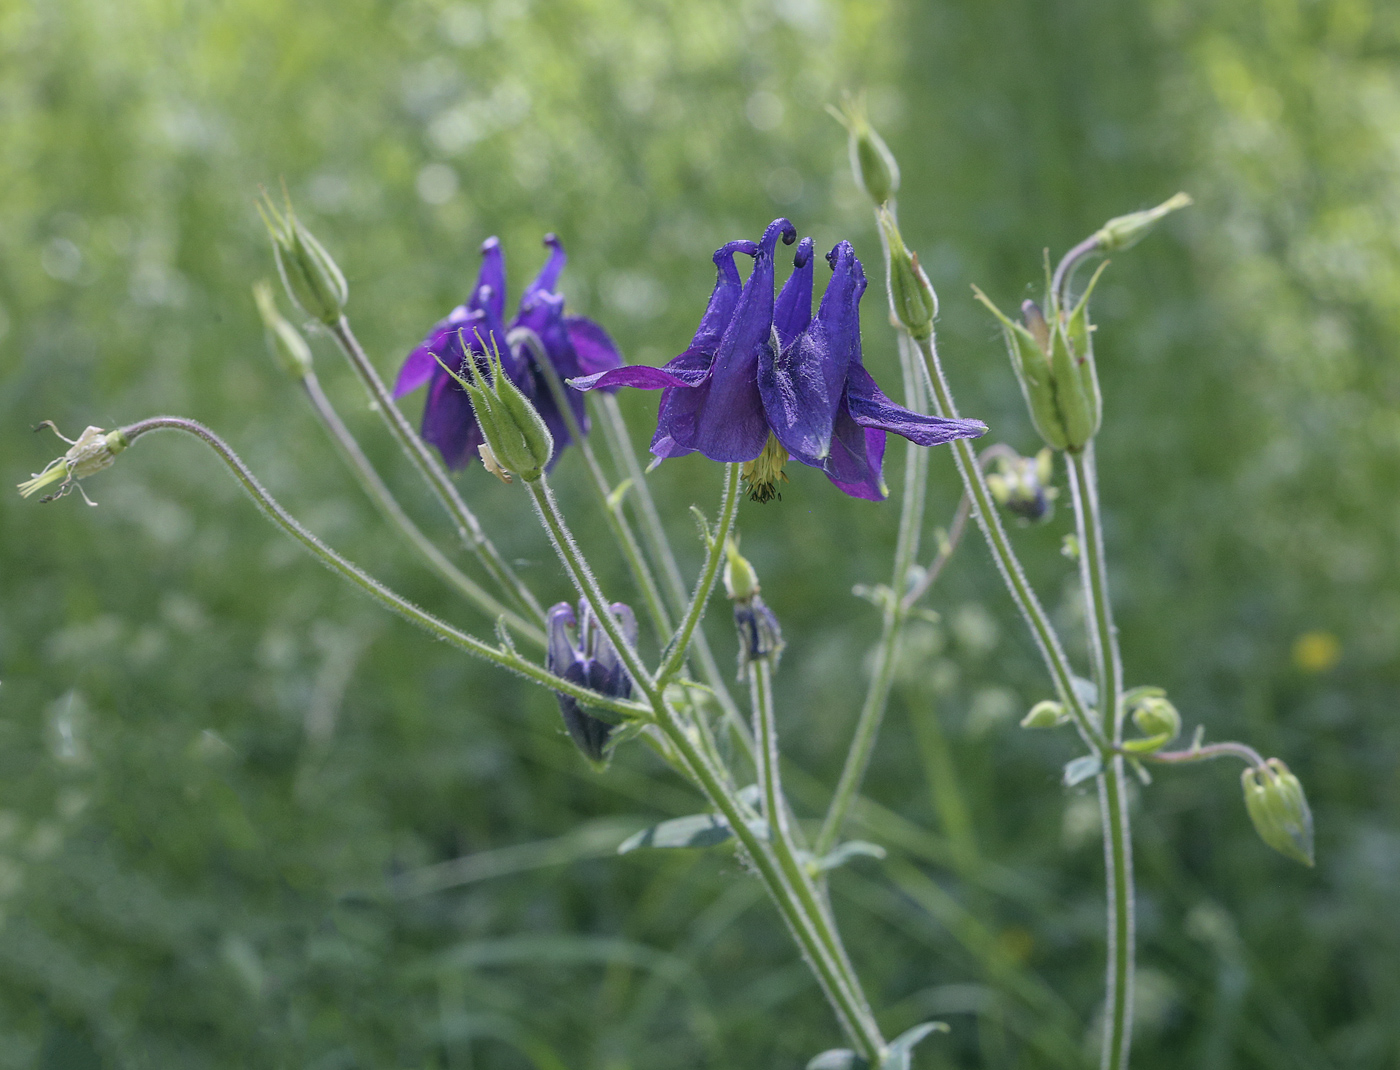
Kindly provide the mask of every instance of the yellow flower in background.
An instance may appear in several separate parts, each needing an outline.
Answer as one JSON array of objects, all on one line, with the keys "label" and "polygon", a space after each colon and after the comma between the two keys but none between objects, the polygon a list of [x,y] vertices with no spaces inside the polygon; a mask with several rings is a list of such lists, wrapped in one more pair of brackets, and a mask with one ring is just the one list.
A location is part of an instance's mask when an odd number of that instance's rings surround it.
[{"label": "yellow flower in background", "polygon": [[1292,660],[1295,666],[1304,672],[1315,673],[1325,672],[1333,668],[1341,657],[1341,645],[1338,639],[1329,632],[1311,631],[1302,634],[1296,639],[1292,649]]}]

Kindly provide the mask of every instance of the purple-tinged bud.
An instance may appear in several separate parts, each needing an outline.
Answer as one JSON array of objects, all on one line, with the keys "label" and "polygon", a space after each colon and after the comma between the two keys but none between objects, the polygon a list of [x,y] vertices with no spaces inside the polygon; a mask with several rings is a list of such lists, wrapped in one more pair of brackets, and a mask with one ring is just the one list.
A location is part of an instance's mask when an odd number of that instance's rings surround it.
[{"label": "purple-tinged bud", "polygon": [[1310,867],[1314,865],[1313,819],[1301,784],[1280,759],[1270,757],[1263,767],[1249,767],[1241,776],[1247,810],[1256,830],[1265,843],[1281,853]]},{"label": "purple-tinged bud", "polygon": [[260,280],[251,287],[265,330],[265,341],[269,351],[280,368],[289,376],[299,381],[312,372],[312,353],[305,340],[297,329],[278,312],[271,284],[265,280]]},{"label": "purple-tinged bud", "polygon": [[1045,522],[1053,516],[1054,502],[1058,496],[1058,489],[1050,484],[1053,465],[1053,451],[1047,446],[1032,459],[1018,455],[998,457],[998,471],[987,476],[988,486],[995,500],[1025,524]]},{"label": "purple-tinged bud", "polygon": [[306,315],[326,325],[333,325],[340,319],[348,298],[348,287],[342,272],[326,250],[295,215],[284,189],[285,213],[280,213],[265,190],[259,208],[271,237],[278,270],[290,298]]},{"label": "purple-tinged bud", "polygon": [[[570,604],[561,602],[547,612],[547,638],[546,667],[550,672],[571,682],[611,697],[628,698],[632,692],[632,682],[616,649],[586,602],[580,604],[577,618]],[[556,692],[562,717],[573,741],[592,763],[601,764],[607,758],[607,745],[615,725],[585,711],[574,697]],[[616,602],[608,608],[616,619],[626,642],[636,644],[637,624],[631,608]]]},{"label": "purple-tinged bud", "polygon": [[748,667],[757,661],[765,661],[775,668],[785,645],[778,620],[759,595],[760,586],[757,575],[751,564],[739,553],[737,541],[730,537],[725,544],[726,559],[723,575],[727,595],[734,603],[734,616],[738,640],[738,677],[742,680]]}]

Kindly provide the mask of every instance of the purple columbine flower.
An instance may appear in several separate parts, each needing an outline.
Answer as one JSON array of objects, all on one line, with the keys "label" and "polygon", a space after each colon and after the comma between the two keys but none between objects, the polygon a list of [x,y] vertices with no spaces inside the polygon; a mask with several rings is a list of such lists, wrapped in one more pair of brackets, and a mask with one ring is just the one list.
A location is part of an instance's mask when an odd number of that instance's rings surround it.
[{"label": "purple columbine flower", "polygon": [[[426,384],[429,388],[421,429],[422,438],[436,447],[450,468],[461,468],[475,456],[484,439],[465,390],[438,362],[460,370],[470,351],[485,374],[488,370],[484,358],[488,348],[499,348],[505,373],[536,406],[555,440],[554,460],[572,437],[539,359],[546,358],[562,381],[619,367],[623,361],[603,327],[586,317],[564,315],[564,297],[553,290],[567,259],[563,247],[552,233],[543,240],[550,250],[546,263],[522,296],[516,316],[508,325],[504,322],[506,291],[504,260],[498,239],[491,237],[482,246],[483,264],[470,298],[432,328],[422,343],[410,353],[400,370],[393,393],[396,399]],[[565,387],[578,427],[587,434],[589,424],[582,394]]]},{"label": "purple columbine flower", "polygon": [[[663,367],[625,366],[571,381],[580,390],[626,386],[663,390],[651,453],[662,459],[697,451],[717,461],[742,462],[751,497],[762,502],[774,496],[788,456],[821,470],[847,495],[879,501],[888,494],[881,474],[886,432],[893,432],[925,447],[980,435],[987,430],[981,421],[928,416],[900,407],[883,394],[862,364],[858,305],[867,285],[863,270],[849,243],[842,240],[826,258],[834,274],[813,317],[813,242],[807,237],[798,245],[793,272],[775,302],[773,258],[779,238],[791,245],[797,232],[786,218],[771,222],[759,243],[732,241],[715,252],[718,280],[691,346]],[[736,252],[754,257],[754,269],[742,284],[733,258]]]},{"label": "purple columbine flower", "polygon": [[[549,671],[571,682],[613,697],[628,698],[632,691],[632,682],[616,650],[586,602],[580,602],[578,618],[568,603],[561,602],[551,607],[547,615],[548,642],[545,666]],[[559,707],[570,736],[582,752],[594,762],[602,762],[606,744],[615,726],[583,711],[575,698],[557,693]],[[639,632],[633,611],[625,604],[615,603],[608,607],[616,618],[629,645],[634,645]],[[576,640],[569,636],[576,629]]]}]

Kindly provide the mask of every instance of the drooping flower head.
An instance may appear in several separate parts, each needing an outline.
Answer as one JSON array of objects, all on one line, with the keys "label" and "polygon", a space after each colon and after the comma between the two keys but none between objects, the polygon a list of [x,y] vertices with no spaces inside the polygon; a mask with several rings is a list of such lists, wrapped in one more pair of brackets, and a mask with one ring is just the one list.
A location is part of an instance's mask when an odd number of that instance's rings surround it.
[{"label": "drooping flower head", "polygon": [[[926,446],[984,434],[986,426],[976,420],[947,419],[915,413],[887,399],[862,365],[858,306],[867,284],[863,270],[849,243],[842,241],[826,256],[833,275],[813,316],[813,242],[807,237],[797,247],[793,272],[775,301],[774,256],[779,238],[791,245],[797,230],[784,218],[770,224],[759,242],[732,241],[715,252],[718,280],[691,346],[663,367],[625,366],[572,381],[579,390],[625,386],[663,390],[651,452],[662,459],[697,451],[716,461],[744,462],[751,497],[762,501],[774,496],[788,457],[824,471],[832,482],[850,496],[879,500],[888,494],[881,473],[887,431]],[[750,277],[742,283],[733,259],[738,252],[755,258]]]},{"label": "drooping flower head", "polygon": [[[580,602],[578,618],[568,603],[561,602],[551,607],[547,615],[548,642],[546,660],[548,670],[564,679],[607,695],[622,698],[631,697],[632,682],[617,651],[586,602]],[[573,697],[557,692],[561,714],[571,737],[580,750],[594,762],[603,761],[606,745],[614,726],[585,712]],[[628,643],[635,644],[638,630],[634,614],[628,606],[615,602],[609,608],[617,620]]]},{"label": "drooping flower head", "polygon": [[[555,460],[571,438],[568,423],[557,402],[542,361],[547,361],[561,381],[618,367],[622,359],[604,328],[588,318],[564,315],[564,299],[554,288],[567,259],[561,243],[551,234],[544,239],[550,250],[546,263],[522,295],[515,318],[505,324],[506,286],[504,258],[498,240],[492,236],[482,246],[483,265],[469,299],[432,328],[421,344],[409,354],[399,372],[394,391],[396,399],[426,384],[428,389],[421,430],[423,438],[438,449],[449,468],[461,468],[475,456],[484,439],[465,390],[439,363],[461,370],[470,352],[484,372],[490,374],[485,354],[499,348],[504,372],[537,408],[555,440]],[[577,426],[587,434],[589,423],[582,396],[576,390],[564,388]]]}]

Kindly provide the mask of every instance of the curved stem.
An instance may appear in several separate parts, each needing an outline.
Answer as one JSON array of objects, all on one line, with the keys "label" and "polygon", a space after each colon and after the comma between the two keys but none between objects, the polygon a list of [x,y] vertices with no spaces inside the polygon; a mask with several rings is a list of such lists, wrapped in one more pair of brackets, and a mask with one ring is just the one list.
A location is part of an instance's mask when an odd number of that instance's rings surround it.
[{"label": "curved stem", "polygon": [[[1082,738],[1096,753],[1104,753],[1108,741],[1073,685],[1073,671],[1051,622],[1025,575],[996,509],[973,447],[968,440],[958,439],[951,444],[957,466],[966,490],[972,501],[973,510],[1000,573],[1019,610],[1026,621],[1049,672],[1059,698],[1069,711]],[[918,342],[933,392],[935,414],[944,417],[957,417],[957,410],[941,368],[932,337]]]},{"label": "curved stem", "polygon": [[1161,751],[1131,756],[1138,760],[1166,764],[1184,764],[1224,757],[1235,757],[1262,769],[1266,764],[1262,755],[1253,748],[1240,742],[1228,741],[1198,746],[1179,751]]},{"label": "curved stem", "polygon": [[1067,303],[1069,287],[1072,283],[1074,274],[1082,263],[1098,251],[1100,242],[1099,235],[1095,233],[1068,251],[1056,267],[1051,284],[1051,291],[1058,309],[1065,310]]},{"label": "curved stem", "polygon": [[328,327],[330,333],[352,365],[378,411],[401,448],[418,470],[450,517],[463,544],[477,556],[482,565],[504,591],[516,599],[532,618],[542,624],[544,620],[542,608],[531,591],[516,575],[484,532],[478,520],[463,500],[443,467],[397,406],[351,329],[347,319],[343,315],[338,322]]},{"label": "curved stem", "polygon": [[143,420],[121,429],[130,443],[154,431],[179,431],[193,436],[211,448],[250,495],[261,512],[330,569],[345,578],[382,605],[436,637],[482,659],[493,662],[553,691],[567,693],[611,721],[605,711],[626,720],[651,715],[647,706],[610,697],[570,683],[510,650],[502,650],[459,630],[412,604],[320,541],[285,510],[262,486],[240,458],[217,434],[197,422],[179,417],[162,416]]},{"label": "curved stem", "polygon": [[710,544],[705,562],[679,628],[669,644],[669,649],[657,673],[657,680],[661,687],[674,678],[684,661],[685,655],[705,608],[717,578],[726,540],[732,529],[737,511],[740,493],[739,464],[726,464],[723,497],[720,516]]},{"label": "curved stem", "polygon": [[[636,504],[636,510],[640,517],[642,532],[653,560],[660,568],[672,606],[677,614],[684,614],[687,604],[685,584],[616,399],[613,395],[605,392],[596,392],[591,395],[602,414],[601,421],[614,459],[632,481],[629,496]],[[753,743],[738,707],[731,695],[725,675],[720,671],[703,629],[695,629],[691,645],[705,682],[711,689],[743,746],[752,754]]]},{"label": "curved stem", "polygon": [[309,371],[301,378],[300,383],[318,417],[330,435],[335,446],[363,489],[383,515],[445,581],[493,619],[504,618],[511,628],[538,646],[544,646],[544,634],[540,629],[503,604],[454,565],[422,531],[407,514],[377,472],[330,402],[314,373]]}]

